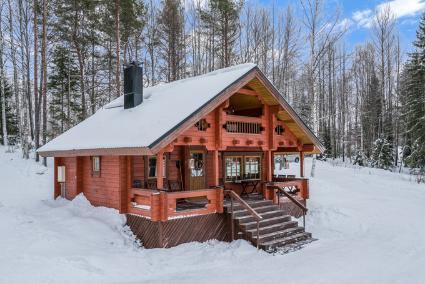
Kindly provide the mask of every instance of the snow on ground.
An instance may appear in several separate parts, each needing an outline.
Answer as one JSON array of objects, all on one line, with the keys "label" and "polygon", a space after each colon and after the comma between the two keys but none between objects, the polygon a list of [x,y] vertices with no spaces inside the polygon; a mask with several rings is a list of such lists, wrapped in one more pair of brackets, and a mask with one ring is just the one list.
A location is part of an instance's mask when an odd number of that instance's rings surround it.
[{"label": "snow on ground", "polygon": [[[172,249],[145,249],[137,247],[130,232],[124,227],[125,219],[112,209],[91,207],[83,196],[77,197],[74,201],[52,200],[52,167],[47,170],[31,161],[21,160],[18,153],[5,153],[5,147],[0,149],[0,283],[259,283],[425,283],[425,277],[425,186],[411,182],[409,176],[373,169],[336,166],[322,162],[317,162],[315,178],[311,180],[311,198],[308,204],[310,209],[307,219],[307,228],[318,240],[298,251],[283,255],[272,255],[257,250],[245,241],[196,243],[184,244]],[[307,160],[307,174],[310,169],[311,160]]]}]

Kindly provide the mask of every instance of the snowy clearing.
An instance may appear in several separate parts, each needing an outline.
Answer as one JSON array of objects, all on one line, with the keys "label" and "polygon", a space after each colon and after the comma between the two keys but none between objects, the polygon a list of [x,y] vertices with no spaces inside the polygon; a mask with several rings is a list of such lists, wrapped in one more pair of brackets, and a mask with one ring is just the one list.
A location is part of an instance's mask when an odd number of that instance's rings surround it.
[{"label": "snowy clearing", "polygon": [[[0,283],[227,283],[425,283],[425,241],[425,186],[414,183],[409,176],[374,169],[333,166],[328,163],[318,162],[316,168],[316,177],[311,180],[311,197],[308,205],[310,209],[307,219],[307,229],[318,241],[311,243],[301,250],[284,255],[270,255],[253,247],[244,241],[236,241],[230,244],[213,241],[204,244],[196,243],[186,244],[170,249],[145,249],[137,247],[131,234],[124,226],[125,218],[112,209],[91,207],[83,196],[77,197],[74,201],[52,200],[52,168],[47,170],[31,161],[23,161],[18,153],[5,153],[5,148],[0,147]],[[308,158],[307,163],[308,173],[310,168]]]}]

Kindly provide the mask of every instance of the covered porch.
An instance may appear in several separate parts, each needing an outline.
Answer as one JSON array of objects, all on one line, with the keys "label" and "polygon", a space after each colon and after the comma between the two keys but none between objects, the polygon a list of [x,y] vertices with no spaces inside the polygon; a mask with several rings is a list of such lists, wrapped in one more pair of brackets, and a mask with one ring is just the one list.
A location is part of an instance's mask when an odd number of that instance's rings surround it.
[{"label": "covered porch", "polygon": [[127,170],[130,174],[128,178],[129,189],[128,194],[129,200],[128,213],[142,216],[154,221],[166,221],[179,218],[217,213],[223,213],[225,200],[229,198],[226,193],[229,189],[244,199],[248,200],[252,198],[270,200],[283,206],[291,201],[272,186],[277,186],[287,191],[294,198],[304,204],[308,196],[308,179],[304,178],[304,152],[297,152],[298,159],[286,160],[281,159],[289,153],[286,148],[278,151],[261,151],[261,149],[232,149],[228,151],[210,151],[204,146],[175,146],[167,152],[162,151],[153,156],[137,156],[129,157]]}]

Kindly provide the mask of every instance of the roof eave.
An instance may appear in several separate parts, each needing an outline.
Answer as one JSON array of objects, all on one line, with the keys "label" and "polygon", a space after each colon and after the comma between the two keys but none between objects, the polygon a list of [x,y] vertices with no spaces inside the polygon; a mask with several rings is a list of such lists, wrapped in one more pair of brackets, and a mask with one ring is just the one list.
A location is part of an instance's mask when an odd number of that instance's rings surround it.
[{"label": "roof eave", "polygon": [[141,155],[153,155],[152,151],[147,147],[119,147],[115,148],[105,148],[83,149],[59,150],[48,150],[44,151],[37,150],[36,152],[43,157],[61,157],[82,156],[95,156],[100,155],[117,156],[126,155],[130,156]]}]

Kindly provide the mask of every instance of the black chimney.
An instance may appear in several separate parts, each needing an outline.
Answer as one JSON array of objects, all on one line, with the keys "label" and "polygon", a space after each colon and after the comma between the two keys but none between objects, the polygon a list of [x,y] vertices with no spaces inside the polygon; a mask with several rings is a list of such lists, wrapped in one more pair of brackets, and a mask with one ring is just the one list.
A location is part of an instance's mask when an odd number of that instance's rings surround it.
[{"label": "black chimney", "polygon": [[129,109],[134,107],[142,103],[143,99],[143,71],[142,67],[137,64],[136,62],[132,62],[124,68],[124,109]]}]

